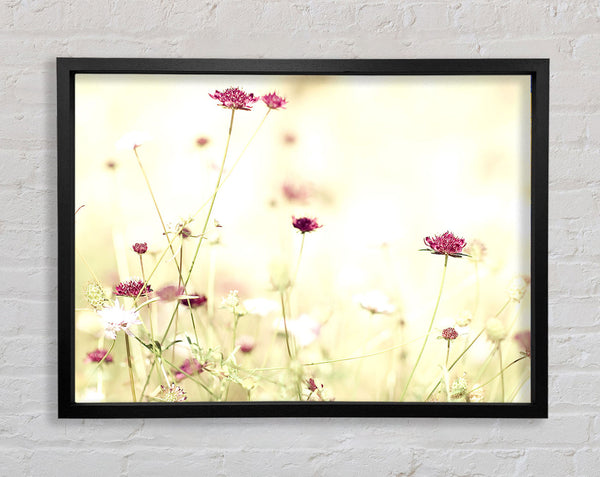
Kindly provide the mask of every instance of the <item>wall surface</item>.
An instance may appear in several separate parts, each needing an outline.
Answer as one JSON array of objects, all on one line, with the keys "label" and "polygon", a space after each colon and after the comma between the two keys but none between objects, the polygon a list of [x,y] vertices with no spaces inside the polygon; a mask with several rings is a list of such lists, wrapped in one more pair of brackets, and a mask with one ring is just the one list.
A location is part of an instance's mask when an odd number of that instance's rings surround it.
[{"label": "wall surface", "polygon": [[[0,82],[0,243],[0,382],[4,390],[0,402],[0,474],[8,476],[204,475],[318,476],[363,475],[459,476],[482,475],[596,475],[600,466],[599,368],[600,226],[597,220],[600,204],[600,4],[596,1],[517,0],[443,1],[323,0],[141,1],[97,1],[5,0],[0,4]],[[56,420],[56,400],[56,179],[55,60],[57,56],[320,58],[550,57],[551,61],[549,318],[550,324],[550,416],[549,420],[399,419],[244,419],[164,421]]]}]

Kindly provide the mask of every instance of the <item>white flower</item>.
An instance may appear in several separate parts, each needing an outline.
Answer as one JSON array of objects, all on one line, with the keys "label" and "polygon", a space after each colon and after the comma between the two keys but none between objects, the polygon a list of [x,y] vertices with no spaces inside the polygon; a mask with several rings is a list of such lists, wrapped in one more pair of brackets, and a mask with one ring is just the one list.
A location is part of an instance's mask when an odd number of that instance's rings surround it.
[{"label": "white flower", "polygon": [[280,305],[275,301],[264,298],[256,298],[254,299],[248,299],[243,301],[243,305],[247,311],[251,314],[259,315],[263,317],[271,313],[280,309]]},{"label": "white flower", "polygon": [[456,320],[456,324],[460,327],[468,327],[472,320],[472,313],[468,310],[464,310],[457,316]]},{"label": "white flower", "polygon": [[515,276],[509,283],[506,291],[509,297],[516,302],[520,302],[526,293],[529,282],[524,276]]},{"label": "white flower", "polygon": [[485,330],[489,340],[493,342],[499,342],[505,339],[507,335],[507,331],[503,323],[499,319],[495,318],[490,318],[486,324]]},{"label": "white flower", "polygon": [[389,302],[389,298],[382,292],[378,290],[374,290],[355,296],[355,301],[364,309],[373,314],[379,313],[382,314],[388,314],[394,312],[396,308]]},{"label": "white flower", "polygon": [[152,138],[147,132],[132,131],[125,134],[115,143],[115,147],[119,150],[133,150],[140,146]]},{"label": "white flower", "polygon": [[[453,328],[457,333],[459,337],[466,335],[470,332],[470,328],[468,325],[464,326],[459,326],[459,320],[455,320],[449,317],[446,317],[439,320],[436,329],[438,329],[441,335],[442,331],[449,328]],[[461,323],[465,323],[462,320]]]},{"label": "white flower", "polygon": [[239,316],[245,315],[247,312],[243,306],[242,306],[239,298],[239,294],[238,290],[231,290],[228,295],[228,296],[222,299],[221,308],[227,308],[231,310],[235,314]]},{"label": "white flower", "polygon": [[134,336],[130,329],[131,326],[141,324],[142,322],[139,318],[138,313],[131,310],[125,310],[119,303],[117,299],[115,299],[115,305],[109,308],[105,308],[97,313],[102,317],[106,338],[115,339],[118,332],[122,330],[126,332],[129,336]]},{"label": "white flower", "polygon": [[[287,327],[288,331],[295,339],[298,345],[302,347],[307,346],[316,340],[320,333],[321,325],[309,316],[304,314],[297,319],[291,319],[287,320]],[[274,321],[274,327],[280,332],[285,333],[285,326],[283,318],[279,318]]]}]

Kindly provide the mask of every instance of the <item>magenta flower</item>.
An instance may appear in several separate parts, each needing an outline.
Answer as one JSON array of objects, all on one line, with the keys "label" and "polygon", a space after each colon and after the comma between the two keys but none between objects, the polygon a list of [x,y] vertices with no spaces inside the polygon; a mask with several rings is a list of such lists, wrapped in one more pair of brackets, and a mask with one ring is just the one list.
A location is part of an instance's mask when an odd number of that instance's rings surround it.
[{"label": "magenta flower", "polygon": [[521,331],[515,334],[514,338],[521,347],[523,352],[527,356],[531,356],[531,332],[527,330],[525,331]]},{"label": "magenta flower", "polygon": [[254,349],[255,345],[255,341],[253,337],[248,335],[243,335],[238,338],[235,345],[240,347],[240,351],[244,353],[248,353],[252,351]]},{"label": "magenta flower", "polygon": [[318,387],[317,386],[315,382],[314,378],[309,378],[306,382],[308,390],[312,392],[316,391]]},{"label": "magenta flower", "polygon": [[156,291],[156,293],[161,300],[167,302],[173,301],[177,299],[177,298],[184,293],[184,287],[180,286],[172,285],[168,285]]},{"label": "magenta flower", "polygon": [[104,362],[109,363],[113,362],[113,358],[112,355],[108,354],[108,351],[104,349],[97,349],[87,353],[87,357],[85,358],[85,362],[89,363],[94,362],[101,362],[104,358]]},{"label": "magenta flower", "polygon": [[209,141],[209,139],[205,137],[199,137],[198,139],[197,137],[196,144],[200,147],[202,147],[206,145]]},{"label": "magenta flower", "polygon": [[135,298],[139,296],[144,296],[153,291],[152,290],[149,284],[144,284],[143,280],[139,278],[133,278],[128,280],[121,282],[115,286],[115,295],[120,296],[126,296]]},{"label": "magenta flower", "polygon": [[271,109],[285,109],[285,105],[287,104],[287,100],[274,92],[262,96],[261,98],[264,103]]},{"label": "magenta flower", "polygon": [[448,340],[454,340],[458,337],[458,333],[455,328],[450,327],[443,330],[442,331],[442,338]]},{"label": "magenta flower", "polygon": [[294,216],[292,216],[292,223],[293,227],[297,229],[302,233],[311,232],[318,229],[322,227],[322,225],[318,224],[316,218],[303,217],[297,218]]},{"label": "magenta flower", "polygon": [[219,105],[227,109],[241,110],[250,111],[252,107],[260,98],[251,93],[249,94],[238,88],[229,88],[222,92],[216,90],[214,94],[209,94],[210,97],[220,102]]},{"label": "magenta flower", "polygon": [[309,192],[306,186],[299,184],[294,184],[290,182],[284,182],[281,188],[283,194],[288,201],[292,202],[296,201],[298,202],[305,203],[309,197]]},{"label": "magenta flower", "polygon": [[141,255],[146,253],[148,249],[148,246],[146,242],[142,242],[144,243],[135,243],[132,247],[133,251]]},{"label": "magenta flower", "polygon": [[194,358],[193,360],[187,359],[181,365],[178,370],[175,370],[174,376],[178,382],[187,377],[187,375],[193,375],[197,372],[199,374],[203,372],[208,363],[206,361],[202,364],[200,363]]},{"label": "magenta flower", "polygon": [[167,402],[181,402],[187,400],[186,392],[180,387],[172,383],[168,388],[162,385],[160,386],[161,390],[157,396],[157,399]]},{"label": "magenta flower", "polygon": [[180,305],[188,306],[192,308],[196,308],[205,305],[207,302],[207,297],[204,295],[200,295],[192,294],[196,298],[182,298],[180,302],[182,304]]},{"label": "magenta flower", "polygon": [[421,249],[421,251],[428,251],[433,254],[442,255],[448,255],[457,258],[468,255],[462,253],[463,249],[466,245],[465,239],[456,236],[448,231],[443,234],[438,236],[424,238],[424,243],[430,248],[426,249]]}]

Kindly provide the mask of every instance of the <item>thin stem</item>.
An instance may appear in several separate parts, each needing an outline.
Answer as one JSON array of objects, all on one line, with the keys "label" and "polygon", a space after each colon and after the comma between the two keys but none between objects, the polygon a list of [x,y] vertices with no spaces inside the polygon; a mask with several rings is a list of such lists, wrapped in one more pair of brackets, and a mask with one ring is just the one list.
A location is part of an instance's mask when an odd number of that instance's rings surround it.
[{"label": "thin stem", "polygon": [[447,349],[445,362],[445,366],[446,370],[448,368],[448,364],[450,351],[451,341],[449,340],[447,340]]},{"label": "thin stem", "polygon": [[499,365],[500,369],[501,387],[501,402],[504,402],[505,396],[505,387],[504,376],[502,358],[501,345],[500,341],[497,346],[498,347]]},{"label": "thin stem", "polygon": [[[448,371],[452,370],[456,364],[460,361],[467,352],[475,343],[478,339],[484,332],[486,328],[483,328],[471,342],[463,351],[454,361],[448,369]],[[510,303],[512,300],[508,299],[495,315],[496,318],[500,316],[500,315]],[[424,401],[428,401],[441,383],[441,380],[440,379],[437,383]]]},{"label": "thin stem", "polygon": [[226,174],[221,183],[215,190],[211,196],[207,199],[193,215],[192,217],[197,216],[208,203],[212,200],[214,200],[214,197],[219,190],[232,174],[234,170],[249,146],[261,128],[265,121],[271,109],[269,108],[259,125],[254,132],[244,147],[239,155],[236,159],[228,173]]},{"label": "thin stem", "polygon": [[289,338],[289,334],[287,326],[287,322],[286,315],[284,298],[283,291],[280,291],[280,299],[281,303],[283,320],[284,324],[285,335],[286,341],[286,345],[288,353],[290,360],[294,359],[293,358],[292,352],[290,347]]},{"label": "thin stem", "polygon": [[131,391],[132,395],[133,402],[137,402],[135,390],[134,378],[133,373],[132,364],[132,360],[130,348],[129,336],[125,333],[126,352],[127,354],[127,361],[129,373]]},{"label": "thin stem", "polygon": [[402,394],[399,401],[403,401],[411,381],[417,368],[423,354],[425,348],[436,316],[440,301],[445,280],[447,268],[448,259],[448,255],[445,255],[444,267],[440,286],[435,306],[426,336],[417,359],[415,364],[410,374]]},{"label": "thin stem", "polygon": [[[426,336],[424,335],[398,345],[375,352],[367,354],[343,358],[334,359],[323,361],[307,363],[301,364],[301,366],[314,366],[359,359],[371,357],[381,355],[400,348],[412,343],[420,340]],[[252,370],[252,372],[259,371],[268,371],[283,370],[288,368],[282,367],[273,367],[271,368],[256,368]]]},{"label": "thin stem", "polygon": [[513,402],[517,395],[521,389],[530,378],[530,373],[527,373],[525,377],[515,389],[511,394],[508,400],[508,402]]},{"label": "thin stem", "polygon": [[[231,136],[235,111],[233,108],[229,126],[225,149],[216,184],[211,200],[210,205],[198,243],[191,262],[187,276],[183,282],[184,290],[191,277],[194,266],[199,253],[200,248],[205,236],[208,225],[212,212],[221,181],[228,152]],[[161,343],[163,343],[171,326],[180,303],[178,301],[163,336]]]},{"label": "thin stem", "polygon": [[509,368],[518,362],[528,357],[526,356],[521,356],[521,357],[513,361],[502,369],[501,370],[500,372],[495,375],[489,380],[486,382],[471,389],[468,394],[489,384],[493,381],[499,376],[500,376]]},{"label": "thin stem", "polygon": [[298,257],[295,270],[294,277],[292,284],[292,286],[295,286],[299,269],[301,259],[306,235],[305,233],[302,233],[302,236],[300,248]]}]

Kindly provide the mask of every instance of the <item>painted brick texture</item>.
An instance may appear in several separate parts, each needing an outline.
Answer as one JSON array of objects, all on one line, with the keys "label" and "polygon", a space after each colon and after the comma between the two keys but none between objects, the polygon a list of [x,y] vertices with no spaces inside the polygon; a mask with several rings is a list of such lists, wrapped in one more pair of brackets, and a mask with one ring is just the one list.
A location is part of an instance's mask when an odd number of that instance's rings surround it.
[{"label": "painted brick texture", "polygon": [[[185,475],[336,476],[345,475],[418,476],[539,476],[596,476],[600,467],[600,327],[600,221],[600,6],[597,1],[517,0],[488,1],[282,0],[141,1],[5,0],[0,6],[0,239],[0,381],[3,391],[0,403],[0,476],[144,476],[174,473]],[[56,177],[55,60],[56,56],[312,58],[431,58],[550,57],[551,67],[549,304],[550,308],[550,419],[542,421],[399,419],[318,419],[132,421],[56,420]]]}]

